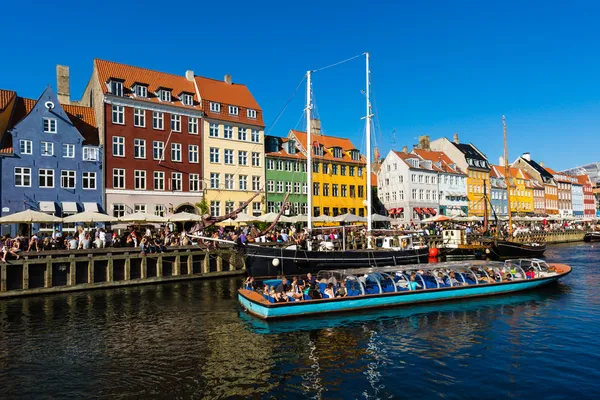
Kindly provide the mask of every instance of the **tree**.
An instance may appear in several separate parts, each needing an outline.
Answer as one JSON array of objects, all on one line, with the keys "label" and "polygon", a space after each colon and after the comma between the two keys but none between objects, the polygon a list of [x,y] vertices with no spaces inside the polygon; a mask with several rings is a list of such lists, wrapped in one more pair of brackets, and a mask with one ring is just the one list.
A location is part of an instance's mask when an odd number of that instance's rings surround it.
[{"label": "tree", "polygon": [[200,210],[200,214],[202,215],[206,215],[209,214],[209,207],[207,202],[205,198],[204,198],[199,202],[194,205]]}]

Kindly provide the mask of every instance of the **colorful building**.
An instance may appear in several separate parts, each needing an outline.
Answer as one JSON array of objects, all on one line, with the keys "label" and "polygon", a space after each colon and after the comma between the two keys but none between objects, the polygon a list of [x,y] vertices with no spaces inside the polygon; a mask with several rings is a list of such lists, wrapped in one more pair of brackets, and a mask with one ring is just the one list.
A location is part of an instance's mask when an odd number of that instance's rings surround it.
[{"label": "colorful building", "polygon": [[366,198],[366,159],[349,139],[323,135],[319,133],[321,128],[317,120],[313,121],[315,131],[312,136],[312,143],[308,144],[306,132],[291,130],[288,135],[288,140],[293,141],[305,158],[308,150],[313,152],[312,165],[312,177],[313,183],[312,194],[313,216],[326,215],[335,216],[347,213],[365,216],[366,212],[364,202]]},{"label": "colorful building", "polygon": [[[203,161],[204,175],[207,183],[204,195],[212,216],[228,214],[241,203],[247,201],[259,190],[264,190],[265,180],[264,122],[261,108],[245,85],[233,82],[231,75],[225,75],[224,80],[218,80],[195,76],[193,80],[197,86],[205,115],[203,138]],[[265,211],[265,196],[256,198],[246,211],[258,216]]]},{"label": "colorful building", "polygon": [[507,187],[505,177],[505,170],[504,166],[494,165],[490,165],[490,191],[489,196],[493,212],[498,216],[507,216],[508,212]]},{"label": "colorful building", "polygon": [[562,217],[566,217],[573,216],[572,195],[572,184],[577,181],[576,178],[571,177],[566,175],[562,173],[558,173],[550,168],[545,168],[548,173],[552,174],[553,178],[557,185],[557,190],[558,214]]},{"label": "colorful building", "polygon": [[106,150],[104,166],[105,200],[107,211],[117,217],[134,212],[145,212],[163,216],[179,211],[198,212],[195,204],[201,201],[203,188],[202,107],[192,71],[188,71],[184,77],[108,61],[95,59],[92,76],[84,92],[81,103],[94,107],[99,120],[100,138]]},{"label": "colorful building", "polygon": [[442,138],[435,140],[430,143],[430,149],[444,152],[461,170],[467,172],[467,192],[469,200],[469,215],[482,216],[486,206],[483,199],[484,191],[490,192],[489,182],[490,176],[490,171],[489,164],[485,155],[472,144],[460,143],[456,133],[452,141],[446,138]]},{"label": "colorful building", "polygon": [[[577,180],[571,184],[571,188],[572,194],[571,199],[572,197],[572,204],[573,216],[579,218],[583,218],[585,209],[584,206],[584,196],[583,185]],[[577,179],[577,177],[574,178]]]},{"label": "colorful building", "polygon": [[[39,98],[35,100],[11,95],[10,118],[6,120],[7,105],[5,103],[0,118],[6,129],[1,140],[0,160],[1,186],[1,196],[0,205],[3,216],[29,209],[35,210],[63,217],[82,211],[103,211],[101,205],[102,201],[101,164],[102,156],[94,112],[92,108],[59,103],[56,93],[48,86]],[[18,231],[26,232],[28,226],[4,225],[1,233],[15,235]],[[34,232],[50,235],[56,226],[50,224],[34,224]],[[74,232],[75,227],[71,225],[61,227],[65,233]]]},{"label": "colorful building", "polygon": [[297,147],[297,143],[292,139],[270,136],[265,136],[265,147],[266,169],[265,173],[266,185],[266,194],[267,212],[279,212],[281,206],[286,194],[290,194],[287,201],[290,203],[290,214],[295,215],[302,214],[306,216],[308,212],[307,203],[307,173],[306,157]]},{"label": "colorful building", "polygon": [[516,214],[533,214],[534,210],[534,203],[533,190],[532,177],[523,170],[521,169],[511,167],[510,170],[509,186],[510,194],[510,205],[511,213]]},{"label": "colorful building", "polygon": [[583,175],[577,175],[576,178],[583,189],[584,205],[584,218],[594,218],[596,215],[596,201],[593,190],[593,186],[589,175],[585,174]]},{"label": "colorful building", "polygon": [[512,167],[524,169],[527,173],[544,186],[545,213],[551,215],[558,215],[558,189],[552,173],[549,172],[544,168],[543,163],[540,164],[531,159],[531,153],[525,153],[512,164]]},{"label": "colorful building", "polygon": [[546,216],[547,212],[545,204],[546,204],[545,191],[545,186],[537,180],[533,179],[532,182],[533,189],[534,209],[534,214],[538,216]]}]

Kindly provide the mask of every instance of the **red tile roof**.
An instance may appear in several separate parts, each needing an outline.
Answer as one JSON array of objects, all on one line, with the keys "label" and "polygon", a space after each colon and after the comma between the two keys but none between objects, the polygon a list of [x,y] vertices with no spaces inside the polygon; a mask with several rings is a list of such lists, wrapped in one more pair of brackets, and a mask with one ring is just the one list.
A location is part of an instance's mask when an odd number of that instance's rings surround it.
[{"label": "red tile roof", "polygon": [[3,111],[10,103],[16,96],[16,92],[15,91],[0,89],[0,111]]},{"label": "red tile roof", "polygon": [[[324,148],[324,156],[313,156],[314,160],[334,161],[361,164],[366,164],[366,159],[361,153],[360,160],[352,160],[351,156],[347,153],[351,150],[356,150],[356,148],[350,139],[323,135],[312,135],[311,140],[310,148],[307,148],[307,136],[306,132],[291,130],[289,134],[295,136],[297,142],[301,144],[306,151],[312,151],[312,147],[315,142],[323,146]],[[335,147],[338,147],[342,149],[342,157],[341,159],[333,157],[331,149]]]},{"label": "red tile roof", "polygon": [[411,168],[421,169],[422,170],[440,172],[444,172],[444,170],[438,167],[432,162],[432,169],[430,170],[424,167],[419,163],[419,167],[414,167],[410,164],[409,164],[407,160],[410,159],[418,159],[419,161],[423,161],[423,159],[417,155],[415,154],[407,153],[396,151],[394,151],[395,154],[405,162],[405,164]]},{"label": "red tile roof", "polygon": [[285,149],[280,149],[279,151],[266,153],[266,156],[285,158],[298,159],[306,160],[306,156],[300,151],[295,152],[297,153],[292,154],[288,153]]},{"label": "red tile roof", "polygon": [[373,187],[377,187],[378,185],[377,173],[371,172],[371,186]]},{"label": "red tile roof", "polygon": [[580,185],[592,185],[591,181],[588,175],[584,174],[582,175],[576,175],[575,177]]},{"label": "red tile roof", "polygon": [[[94,61],[98,76],[99,82],[104,94],[110,93],[106,84],[111,78],[123,80],[124,92],[125,97],[156,104],[168,104],[182,108],[201,110],[201,105],[197,97],[194,82],[187,80],[185,76],[181,76],[147,69],[118,63],[110,61],[95,59]],[[131,91],[131,88],[135,83],[140,83],[148,85],[148,98],[143,98],[135,97]],[[161,87],[171,89],[172,101],[169,103],[161,102],[154,93]],[[185,106],[178,97],[181,92],[185,92],[194,96],[194,106]]]},{"label": "red tile roof", "polygon": [[[434,162],[438,162],[441,164],[441,168],[444,172],[448,173],[461,174],[466,175],[444,152],[438,151],[428,151],[420,149],[414,149],[413,152],[418,155],[422,158]],[[455,170],[449,166],[455,164]]]}]

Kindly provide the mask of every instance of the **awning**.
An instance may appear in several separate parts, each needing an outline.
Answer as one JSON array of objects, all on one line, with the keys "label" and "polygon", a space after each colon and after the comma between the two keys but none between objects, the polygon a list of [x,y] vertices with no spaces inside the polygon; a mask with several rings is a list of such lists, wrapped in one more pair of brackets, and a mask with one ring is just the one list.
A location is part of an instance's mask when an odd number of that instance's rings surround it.
[{"label": "awning", "polygon": [[84,211],[89,212],[99,212],[98,205],[97,203],[85,202],[83,203],[84,209]]},{"label": "awning", "polygon": [[414,211],[418,213],[417,214],[421,215],[423,212],[421,208],[414,208]]},{"label": "awning", "polygon": [[78,211],[77,207],[77,203],[73,202],[62,202],[62,212],[65,213],[77,213]]},{"label": "awning", "polygon": [[404,210],[403,208],[397,208],[396,211],[396,215],[397,215],[401,214]]},{"label": "awning", "polygon": [[51,201],[40,201],[39,203],[39,207],[41,212],[52,213],[56,213],[56,209],[55,202]]},{"label": "awning", "polygon": [[388,215],[394,215],[396,212],[396,208],[393,208],[388,211]]},{"label": "awning", "polygon": [[428,209],[431,215],[436,215],[437,213],[437,211],[435,209],[431,208]]}]

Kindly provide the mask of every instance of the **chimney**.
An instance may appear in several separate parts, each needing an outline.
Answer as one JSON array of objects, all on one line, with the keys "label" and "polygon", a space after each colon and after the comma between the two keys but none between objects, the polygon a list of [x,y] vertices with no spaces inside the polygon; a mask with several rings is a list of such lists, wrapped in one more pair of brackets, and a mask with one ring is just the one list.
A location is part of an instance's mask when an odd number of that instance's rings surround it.
[{"label": "chimney", "polygon": [[187,70],[185,74],[186,79],[193,82],[194,80],[194,71],[192,70]]},{"label": "chimney", "polygon": [[230,74],[226,74],[224,77],[224,82],[230,85],[232,84],[232,76]]},{"label": "chimney", "polygon": [[523,152],[522,158],[528,161],[531,161],[531,156],[529,152],[525,152],[524,154]]},{"label": "chimney", "polygon": [[316,135],[321,135],[321,124],[319,119],[311,119],[311,134]]},{"label": "chimney", "polygon": [[427,151],[430,151],[430,136],[426,135],[422,136],[419,136],[418,141],[419,139],[419,149]]},{"label": "chimney", "polygon": [[70,77],[69,66],[58,65],[56,66],[57,86],[57,91],[58,99],[61,104],[70,104]]},{"label": "chimney", "polygon": [[504,167],[505,163],[504,158],[505,157],[501,156],[499,158],[499,166],[500,166]]},{"label": "chimney", "polygon": [[403,146],[402,148],[402,152],[406,154],[408,154],[408,148],[407,146]]},{"label": "chimney", "polygon": [[453,141],[455,144],[459,144],[459,137],[457,133],[456,132],[453,136]]},{"label": "chimney", "polygon": [[542,161],[539,163],[541,167],[545,167],[545,163]]}]

